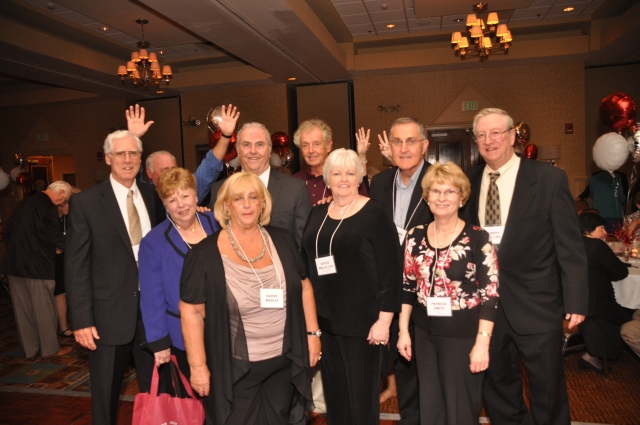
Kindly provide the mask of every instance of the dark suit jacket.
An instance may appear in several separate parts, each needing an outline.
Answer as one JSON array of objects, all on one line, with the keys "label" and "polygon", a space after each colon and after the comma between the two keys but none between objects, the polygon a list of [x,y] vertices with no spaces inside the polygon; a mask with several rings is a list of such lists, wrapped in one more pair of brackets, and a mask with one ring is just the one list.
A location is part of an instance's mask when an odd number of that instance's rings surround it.
[{"label": "dark suit jacket", "polygon": [[[120,345],[129,343],[133,340],[136,327],[139,303],[138,270],[123,216],[118,205],[110,180],[107,180],[71,197],[67,234],[67,248],[65,255],[66,292],[74,328],[79,329],[96,326],[100,339],[95,341],[99,344]],[[152,188],[145,184],[137,184],[144,202],[153,228],[157,222],[157,202]]]},{"label": "dark suit jacket", "polygon": [[[298,246],[300,246],[305,224],[311,208],[311,204],[305,183],[304,181],[282,173],[275,170],[271,167],[268,184],[268,190],[272,198],[272,209],[270,225],[286,229],[294,236]],[[217,198],[218,191],[226,179],[214,183],[211,190],[211,200],[210,207],[212,210]]]},{"label": "dark suit jacket", "polygon": [[[418,225],[430,223],[434,218],[428,206],[422,197],[422,193],[421,182],[430,164],[423,160],[423,166],[413,191],[407,214],[405,220],[409,220],[417,204],[420,203],[409,223],[405,223],[406,231]],[[393,194],[395,189],[394,178],[399,167],[393,167],[374,176],[371,182],[370,189],[370,198],[383,203],[393,219],[394,216],[393,207]]]},{"label": "dark suit jacket", "polygon": [[[500,274],[499,279],[500,303],[510,324],[517,333],[525,335],[552,331],[562,327],[562,313],[587,314],[588,302],[588,287],[586,255],[575,212],[575,208],[565,172],[542,162],[521,158],[508,217],[498,252]],[[479,226],[478,207],[482,175],[485,165],[480,165],[469,170],[468,175],[472,185],[470,200],[462,213],[464,219]]]}]

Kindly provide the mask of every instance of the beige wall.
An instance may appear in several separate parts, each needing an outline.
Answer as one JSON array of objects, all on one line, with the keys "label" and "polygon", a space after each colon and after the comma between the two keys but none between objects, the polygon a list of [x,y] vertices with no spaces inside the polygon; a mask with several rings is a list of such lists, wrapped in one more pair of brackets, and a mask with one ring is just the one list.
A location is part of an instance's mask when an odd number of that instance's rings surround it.
[{"label": "beige wall", "polygon": [[[394,119],[404,116],[416,117],[426,124],[436,117],[441,109],[470,81],[499,107],[509,112],[515,121],[524,121],[530,126],[532,133],[531,142],[537,145],[562,145],[562,159],[557,162],[558,166],[565,169],[570,179],[583,177],[585,173],[585,117],[584,62],[566,62],[560,63],[484,68],[461,70],[365,77],[354,79],[355,117],[356,127],[371,127],[372,145],[369,157],[369,165],[382,169],[382,160],[377,147],[377,134],[388,129]],[[401,104],[401,111],[389,113],[377,111],[378,105],[392,105]],[[564,123],[574,123],[574,135],[564,135]]]}]

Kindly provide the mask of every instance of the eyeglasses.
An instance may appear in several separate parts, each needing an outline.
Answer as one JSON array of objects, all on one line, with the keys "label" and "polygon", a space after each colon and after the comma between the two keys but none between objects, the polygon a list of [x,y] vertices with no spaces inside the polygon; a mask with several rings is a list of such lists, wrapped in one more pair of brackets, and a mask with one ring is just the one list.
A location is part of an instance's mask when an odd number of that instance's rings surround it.
[{"label": "eyeglasses", "polygon": [[137,151],[121,151],[117,152],[111,152],[109,155],[116,158],[118,160],[124,160],[128,154],[131,159],[135,160],[140,159],[141,155],[141,152]]},{"label": "eyeglasses", "polygon": [[[489,133],[488,135],[490,139],[494,141],[499,140],[500,136],[506,132],[513,130],[513,126],[503,131],[494,130]],[[475,135],[473,139],[477,142],[476,143],[485,141],[487,137],[487,133],[480,133],[482,134]]]},{"label": "eyeglasses", "polygon": [[439,198],[441,194],[444,194],[445,198],[451,199],[452,198],[461,193],[461,190],[455,191],[457,190],[450,189],[443,191],[442,191],[435,189],[430,189],[428,192],[430,197],[435,198]]},{"label": "eyeglasses", "polygon": [[[404,144],[408,147],[412,147],[421,142],[423,141],[420,139],[413,138],[409,138],[404,141]],[[403,143],[403,140],[399,138],[395,138],[390,141],[390,144],[396,147],[401,147]]]}]

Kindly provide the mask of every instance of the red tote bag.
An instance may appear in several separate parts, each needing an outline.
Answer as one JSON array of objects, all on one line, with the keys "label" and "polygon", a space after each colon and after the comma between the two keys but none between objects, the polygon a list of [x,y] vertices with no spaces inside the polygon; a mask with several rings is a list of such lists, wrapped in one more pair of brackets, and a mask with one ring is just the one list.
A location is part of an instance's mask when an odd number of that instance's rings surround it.
[{"label": "red tote bag", "polygon": [[[178,367],[176,358],[172,354],[171,358],[174,370],[177,370],[188,394],[192,398],[184,398],[174,397],[169,394],[157,394],[158,390],[159,378],[158,367],[154,367],[151,385],[150,393],[140,393],[135,396],[132,425],[203,425],[205,420],[204,408],[201,400],[197,399],[189,383]],[[177,395],[179,390],[179,386],[176,375],[172,373],[174,377],[173,385]]]}]

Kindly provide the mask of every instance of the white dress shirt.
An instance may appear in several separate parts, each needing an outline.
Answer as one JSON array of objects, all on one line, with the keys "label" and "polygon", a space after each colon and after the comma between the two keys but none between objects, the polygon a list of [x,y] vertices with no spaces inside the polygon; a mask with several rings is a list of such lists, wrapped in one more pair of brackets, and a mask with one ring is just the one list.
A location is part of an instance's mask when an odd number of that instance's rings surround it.
[{"label": "white dress shirt", "polygon": [[490,182],[490,178],[489,173],[498,172],[501,174],[496,181],[499,193],[502,226],[506,225],[514,190],[521,159],[514,153],[510,160],[498,170],[492,170],[487,164],[483,172],[479,197],[478,212],[478,216],[481,226],[485,227],[486,200]]},{"label": "white dress shirt", "polygon": [[[151,225],[149,215],[135,180],[131,188],[127,188],[115,180],[111,174],[110,176],[110,181],[127,230],[128,234],[130,234],[129,227],[129,223],[127,207],[127,197],[129,189],[133,190],[132,198],[140,219],[141,228],[143,238],[151,229]],[[132,247],[136,262],[138,260],[139,244]]]},{"label": "white dress shirt", "polygon": [[270,166],[268,166],[266,170],[261,174],[258,176],[265,186],[266,187],[268,188],[268,184],[270,173]]}]

